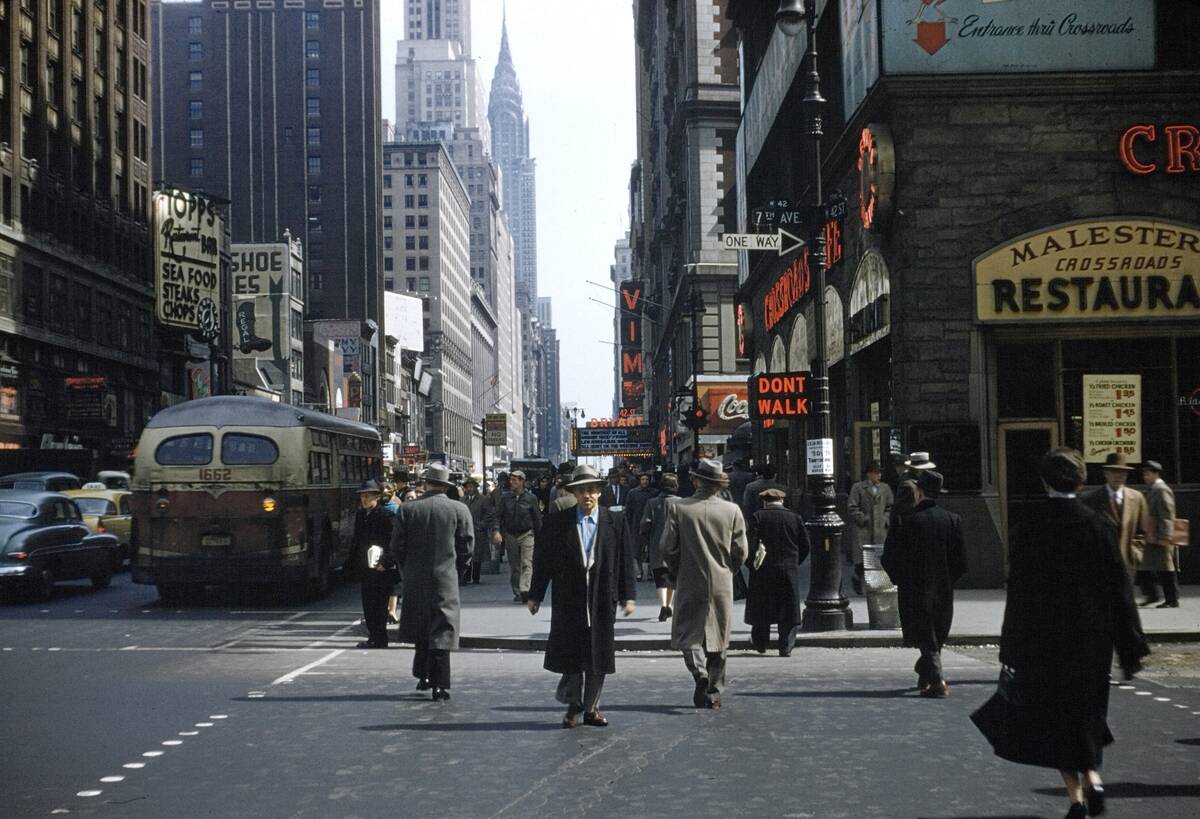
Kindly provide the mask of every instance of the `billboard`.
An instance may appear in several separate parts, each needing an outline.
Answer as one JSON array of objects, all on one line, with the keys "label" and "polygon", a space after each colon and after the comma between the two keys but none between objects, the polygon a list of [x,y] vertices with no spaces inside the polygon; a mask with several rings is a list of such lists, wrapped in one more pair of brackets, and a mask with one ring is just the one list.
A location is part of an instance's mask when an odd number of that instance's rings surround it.
[{"label": "billboard", "polygon": [[732,435],[740,425],[750,419],[747,380],[714,381],[699,381],[697,388],[697,406],[708,411],[708,422],[702,432],[707,435]]},{"label": "billboard", "polygon": [[1123,0],[983,0],[889,0],[881,3],[884,73],[892,74],[1024,72],[1149,69],[1155,64],[1155,3]]},{"label": "billboard", "polygon": [[594,456],[605,455],[635,457],[641,457],[653,455],[656,449],[654,431],[650,425],[631,426],[579,427],[572,428],[572,451],[577,456]]},{"label": "billboard", "polygon": [[223,232],[223,219],[209,200],[185,191],[172,189],[154,192],[153,207],[155,237],[154,252],[156,300],[156,316],[160,323],[190,331],[205,339],[215,339],[220,331],[221,278],[220,249]]},{"label": "billboard", "polygon": [[304,307],[302,299],[303,259],[299,243],[236,244],[231,247],[233,342],[234,375],[239,382],[279,393],[287,400],[291,398],[289,385],[300,388],[292,383],[290,361],[300,352],[292,349],[303,337],[303,328],[291,326],[302,319]]},{"label": "billboard", "polygon": [[642,344],[643,284],[641,280],[631,279],[621,283],[619,289],[619,330],[621,373],[621,408],[640,409],[644,396],[644,379],[645,359]]},{"label": "billboard", "polygon": [[878,0],[843,0],[840,4],[841,19],[843,102],[843,115],[848,122],[878,78],[880,73],[878,35]]},{"label": "billboard", "polygon": [[400,349],[419,352],[424,352],[423,309],[422,299],[389,291],[384,291],[384,334],[396,339]]}]

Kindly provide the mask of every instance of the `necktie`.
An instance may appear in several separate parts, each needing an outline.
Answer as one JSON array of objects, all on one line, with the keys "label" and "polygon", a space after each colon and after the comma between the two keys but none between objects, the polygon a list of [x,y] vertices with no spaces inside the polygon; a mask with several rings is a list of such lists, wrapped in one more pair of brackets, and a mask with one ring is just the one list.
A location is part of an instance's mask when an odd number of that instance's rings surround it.
[{"label": "necktie", "polygon": [[590,562],[594,539],[594,526],[592,518],[586,515],[583,519],[583,526],[585,538],[584,546],[586,559]]}]

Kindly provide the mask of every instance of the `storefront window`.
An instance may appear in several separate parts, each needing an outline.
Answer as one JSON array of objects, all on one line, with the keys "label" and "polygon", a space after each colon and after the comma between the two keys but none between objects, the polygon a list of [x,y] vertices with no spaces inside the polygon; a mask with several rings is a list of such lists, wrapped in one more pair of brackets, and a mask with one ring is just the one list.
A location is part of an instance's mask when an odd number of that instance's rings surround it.
[{"label": "storefront window", "polygon": [[1007,344],[997,348],[997,396],[999,418],[1052,418],[1056,415],[1055,398],[1055,342],[1031,344]]}]

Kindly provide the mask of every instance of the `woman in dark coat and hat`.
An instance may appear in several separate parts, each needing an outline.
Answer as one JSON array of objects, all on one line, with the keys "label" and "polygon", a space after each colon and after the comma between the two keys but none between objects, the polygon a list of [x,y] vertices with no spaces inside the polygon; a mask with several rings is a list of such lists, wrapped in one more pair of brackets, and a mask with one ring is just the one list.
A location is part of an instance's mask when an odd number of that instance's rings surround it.
[{"label": "woman in dark coat and hat", "polygon": [[617,602],[623,601],[623,614],[628,617],[635,609],[634,555],[621,514],[598,506],[604,479],[590,465],[577,466],[565,487],[575,495],[576,506],[547,514],[536,536],[531,583],[527,605],[531,614],[537,614],[550,584],[554,583],[550,632],[544,663],[546,670],[562,674],[555,697],[568,706],[561,725],[573,729],[581,712],[587,725],[603,727],[609,723],[597,708],[605,676],[615,672],[615,623]]},{"label": "woman in dark coat and hat", "polygon": [[1006,668],[1004,688],[971,717],[992,744],[997,755],[1015,762],[1059,769],[1072,803],[1068,817],[1094,816],[1104,811],[1103,789],[1098,773],[1104,747],[1114,741],[1107,724],[1110,673],[1114,648],[1127,680],[1141,668],[1140,659],[1150,653],[1141,631],[1130,580],[1120,556],[1115,527],[1075,497],[1087,476],[1081,454],[1065,446],[1050,451],[1043,459],[1040,472],[1049,495],[1011,540],[1007,598],[999,658]]}]

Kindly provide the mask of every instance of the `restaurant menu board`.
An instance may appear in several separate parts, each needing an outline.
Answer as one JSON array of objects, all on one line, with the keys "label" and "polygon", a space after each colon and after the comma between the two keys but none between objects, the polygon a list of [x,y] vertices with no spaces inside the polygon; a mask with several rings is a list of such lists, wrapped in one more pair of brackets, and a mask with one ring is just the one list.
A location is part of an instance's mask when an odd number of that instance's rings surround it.
[{"label": "restaurant menu board", "polygon": [[1082,376],[1084,443],[1085,460],[1090,463],[1102,463],[1109,453],[1124,453],[1127,461],[1136,463],[1142,461],[1141,444],[1141,375],[1118,375],[1088,374]]},{"label": "restaurant menu board", "polygon": [[655,450],[654,432],[651,426],[647,425],[631,426],[593,427],[578,427],[573,429],[572,449],[576,456],[610,455],[619,456],[635,456],[652,455]]}]

